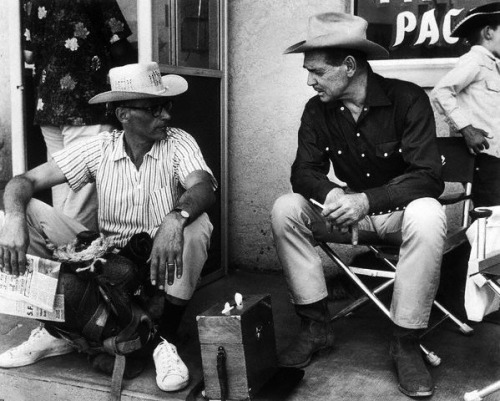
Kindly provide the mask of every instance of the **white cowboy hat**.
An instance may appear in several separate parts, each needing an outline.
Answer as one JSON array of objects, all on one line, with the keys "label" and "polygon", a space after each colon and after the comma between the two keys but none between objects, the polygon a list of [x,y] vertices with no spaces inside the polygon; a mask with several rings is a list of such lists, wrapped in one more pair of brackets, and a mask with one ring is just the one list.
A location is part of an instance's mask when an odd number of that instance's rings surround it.
[{"label": "white cowboy hat", "polygon": [[455,27],[452,32],[450,36],[455,37],[466,37],[470,32],[470,31],[488,23],[492,16],[497,16],[500,20],[500,2],[493,2],[495,3],[490,3],[470,9],[466,14],[465,18],[460,21]]},{"label": "white cowboy hat", "polygon": [[285,50],[284,54],[306,52],[311,50],[327,48],[342,48],[361,51],[370,57],[388,57],[388,51],[383,47],[371,41],[366,39],[366,30],[368,26],[367,21],[360,17],[349,14],[331,12],[317,15],[310,17],[308,28],[307,39],[289,47]]},{"label": "white cowboy hat", "polygon": [[90,104],[149,98],[164,97],[169,97],[178,95],[185,92],[188,88],[187,81],[179,75],[171,74],[163,76],[162,77],[157,62],[147,62],[149,63],[130,64],[123,66],[110,69],[109,74],[111,89],[112,90],[98,94],[89,100]]}]

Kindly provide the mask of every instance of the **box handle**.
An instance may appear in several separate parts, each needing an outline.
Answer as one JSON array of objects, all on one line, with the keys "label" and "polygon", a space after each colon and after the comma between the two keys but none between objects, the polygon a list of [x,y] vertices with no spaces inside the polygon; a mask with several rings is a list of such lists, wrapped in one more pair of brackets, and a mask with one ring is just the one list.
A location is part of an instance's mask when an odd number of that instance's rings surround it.
[{"label": "box handle", "polygon": [[227,401],[228,383],[227,375],[226,360],[227,358],[225,350],[223,346],[219,346],[217,356],[217,371],[220,389],[221,397],[221,401]]}]

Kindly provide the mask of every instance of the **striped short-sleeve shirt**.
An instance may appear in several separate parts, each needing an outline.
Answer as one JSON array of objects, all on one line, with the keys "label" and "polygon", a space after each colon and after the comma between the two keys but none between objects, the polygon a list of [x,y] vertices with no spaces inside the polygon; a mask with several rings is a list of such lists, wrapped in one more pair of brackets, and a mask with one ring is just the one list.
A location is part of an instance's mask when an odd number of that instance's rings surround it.
[{"label": "striped short-sleeve shirt", "polygon": [[123,247],[134,234],[147,231],[153,238],[165,216],[174,208],[177,201],[184,191],[186,177],[195,170],[206,170],[212,177],[212,184],[215,191],[217,183],[205,161],[197,144],[193,137],[181,129],[170,128],[166,138],[156,142],[145,156],[138,170],[125,151],[123,131],[103,132],[84,143],[66,148],[53,155],[54,160],[66,177],[71,188],[76,192],[87,183],[95,182],[98,196],[98,212],[99,230],[119,247]]}]

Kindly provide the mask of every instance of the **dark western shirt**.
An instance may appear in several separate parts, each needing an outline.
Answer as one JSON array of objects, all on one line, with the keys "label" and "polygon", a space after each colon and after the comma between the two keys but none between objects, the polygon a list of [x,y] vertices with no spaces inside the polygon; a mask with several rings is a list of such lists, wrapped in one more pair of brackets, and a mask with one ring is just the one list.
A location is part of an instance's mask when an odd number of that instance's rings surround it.
[{"label": "dark western shirt", "polygon": [[380,214],[402,209],[413,200],[424,197],[438,197],[445,187],[441,177],[441,161],[437,148],[434,116],[428,97],[420,87],[409,82],[385,78],[370,71],[368,73],[367,92],[363,110],[356,123],[347,107],[340,101],[322,103],[318,96],[311,98],[305,107],[298,136],[298,148],[296,158],[292,166],[291,180],[293,191],[310,198],[323,202],[330,191],[338,185],[327,178],[331,161],[336,177],[347,184],[350,190],[365,193],[369,199],[370,213]]}]

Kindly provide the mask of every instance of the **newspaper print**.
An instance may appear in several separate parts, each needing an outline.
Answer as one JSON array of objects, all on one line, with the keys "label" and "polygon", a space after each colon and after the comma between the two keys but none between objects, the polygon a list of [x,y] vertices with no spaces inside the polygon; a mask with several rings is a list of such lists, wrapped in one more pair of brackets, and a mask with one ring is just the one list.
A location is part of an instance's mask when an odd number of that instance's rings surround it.
[{"label": "newspaper print", "polygon": [[0,296],[0,313],[34,319],[48,321],[61,322],[65,322],[64,298],[64,294],[55,294],[54,311],[52,312],[40,308],[21,300],[14,300]]},{"label": "newspaper print", "polygon": [[[16,276],[0,272],[0,301],[4,299],[10,299],[16,301],[23,301],[34,306],[50,312],[54,312],[54,304],[60,268],[61,263],[31,255],[27,255],[27,262],[26,271],[24,275],[16,277]],[[3,307],[2,302],[0,302],[0,313],[3,313]]]}]

